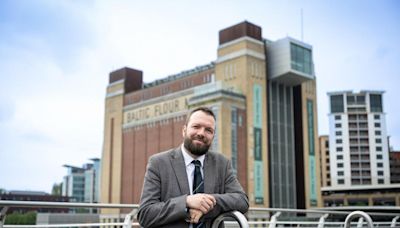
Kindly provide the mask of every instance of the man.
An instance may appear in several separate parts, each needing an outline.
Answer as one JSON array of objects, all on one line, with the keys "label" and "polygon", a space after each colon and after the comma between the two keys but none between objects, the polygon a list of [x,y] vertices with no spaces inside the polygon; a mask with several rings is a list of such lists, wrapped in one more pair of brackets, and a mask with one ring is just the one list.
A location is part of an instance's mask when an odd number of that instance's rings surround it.
[{"label": "man", "polygon": [[212,220],[224,212],[235,210],[246,213],[249,206],[247,196],[233,173],[230,161],[220,153],[208,151],[215,135],[215,116],[209,108],[200,107],[191,111],[188,115],[182,133],[184,140],[180,147],[154,155],[149,159],[145,176],[138,215],[139,223],[144,227],[165,227],[186,228],[211,227]]}]

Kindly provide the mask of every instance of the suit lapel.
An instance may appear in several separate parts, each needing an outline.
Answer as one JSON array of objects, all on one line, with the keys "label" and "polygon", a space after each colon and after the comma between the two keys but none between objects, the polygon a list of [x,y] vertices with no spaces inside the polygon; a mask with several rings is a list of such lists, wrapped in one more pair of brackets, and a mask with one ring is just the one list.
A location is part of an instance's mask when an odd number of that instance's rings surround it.
[{"label": "suit lapel", "polygon": [[186,172],[186,167],[184,161],[184,160],[180,147],[171,152],[171,161],[177,180],[180,189],[182,194],[188,194],[189,196],[190,192],[189,185]]},{"label": "suit lapel", "polygon": [[214,193],[213,191],[214,183],[217,177],[216,167],[215,160],[212,155],[213,154],[207,153],[206,154],[204,162],[204,192],[207,193]]}]

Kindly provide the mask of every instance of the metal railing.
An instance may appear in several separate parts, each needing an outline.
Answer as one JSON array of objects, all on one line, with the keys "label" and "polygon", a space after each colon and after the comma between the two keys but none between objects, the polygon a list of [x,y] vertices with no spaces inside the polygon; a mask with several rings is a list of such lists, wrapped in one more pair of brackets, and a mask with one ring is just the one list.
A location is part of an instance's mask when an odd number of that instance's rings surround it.
[{"label": "metal railing", "polygon": [[[374,227],[400,227],[400,207],[340,207],[338,208],[308,209],[307,210],[278,208],[251,208],[247,214],[249,227],[260,226],[272,228],[283,226],[308,227],[315,227],[319,228],[328,227],[350,227],[350,225],[358,227],[362,227],[366,224],[368,227],[371,222]],[[269,216],[264,218],[264,220],[268,219],[268,221],[257,221],[257,217],[262,217],[256,214],[268,213]],[[373,209],[382,211],[384,212],[364,212]],[[356,222],[351,222],[356,217],[361,218]],[[372,217],[380,220],[373,222]],[[361,209],[366,210],[364,211],[358,211]],[[303,216],[299,216],[300,213]],[[345,217],[344,220],[341,218]]]},{"label": "metal railing", "polygon": [[[14,201],[0,200],[0,228],[51,227],[83,227],[94,226],[98,227],[113,226],[117,226],[127,228],[140,227],[136,219],[136,215],[139,205],[137,204],[117,204],[85,203],[53,202],[31,201]],[[374,207],[385,212],[367,212],[368,207],[362,208],[365,211],[359,211],[360,207],[335,208],[337,209],[329,208],[308,210],[276,208],[263,208],[251,207],[245,217],[244,215],[237,211],[230,212],[222,214],[215,219],[211,228],[216,228],[222,223],[226,224],[225,227],[240,227],[244,228],[261,226],[272,228],[285,226],[300,227],[315,227],[319,228],[328,227],[363,227],[364,224],[368,227],[400,227],[400,207]],[[9,208],[13,207],[22,208],[67,208],[72,209],[79,208],[128,209],[131,211],[123,215],[124,220],[119,222],[80,223],[58,224],[20,225],[4,225],[6,214]],[[355,218],[359,218],[357,222],[352,222]],[[380,218],[374,222],[372,218]]]},{"label": "metal railing", "polygon": [[[0,207],[3,207],[0,213],[0,228],[25,227],[45,228],[46,227],[79,227],[96,226],[100,227],[107,226],[121,226],[126,228],[134,226],[140,227],[138,223],[133,221],[137,212],[139,205],[137,204],[113,204],[91,203],[81,203],[59,202],[28,201],[16,201],[0,200]],[[119,209],[131,209],[131,212],[125,215],[124,222],[104,223],[86,223],[64,224],[59,224],[27,225],[4,225],[7,210],[12,207],[27,208],[86,208],[93,208],[100,209],[98,208]]]}]

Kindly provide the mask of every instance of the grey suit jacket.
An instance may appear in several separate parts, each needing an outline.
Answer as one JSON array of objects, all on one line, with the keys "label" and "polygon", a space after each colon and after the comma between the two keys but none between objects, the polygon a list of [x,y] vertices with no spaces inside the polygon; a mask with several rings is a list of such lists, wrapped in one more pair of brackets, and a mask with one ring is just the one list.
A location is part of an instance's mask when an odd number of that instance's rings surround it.
[{"label": "grey suit jacket", "polygon": [[[185,221],[187,215],[186,202],[186,198],[190,193],[184,160],[180,147],[171,150],[153,155],[149,160],[147,166],[138,214],[139,223],[145,228],[158,227],[166,227],[185,228],[189,227],[189,223]],[[204,163],[204,192],[212,195],[216,198],[217,204],[211,211],[202,218],[208,228],[210,227],[212,220],[222,213],[228,211],[237,210],[243,213],[247,212],[249,205],[247,196],[232,171],[231,162],[220,153],[209,152],[206,153]]]}]

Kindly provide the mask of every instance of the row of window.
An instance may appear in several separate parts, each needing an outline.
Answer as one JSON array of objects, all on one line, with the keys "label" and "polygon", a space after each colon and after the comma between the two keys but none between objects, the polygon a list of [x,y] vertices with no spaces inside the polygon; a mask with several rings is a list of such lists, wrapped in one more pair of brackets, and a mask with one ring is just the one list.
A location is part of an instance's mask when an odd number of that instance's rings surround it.
[{"label": "row of window", "polygon": [[[358,125],[355,123],[350,123],[349,126],[349,128],[353,129],[354,128],[368,128],[368,127],[367,123],[358,123]],[[375,128],[380,128],[381,126],[380,122],[375,122],[374,125]],[[342,126],[342,124],[340,123],[336,123],[335,126],[335,128],[341,128]]]},{"label": "row of window", "polygon": [[[189,79],[191,80],[182,80],[180,83],[180,90],[190,88],[194,86],[194,82],[193,79]],[[169,85],[165,85],[160,87],[160,91],[161,95],[165,95],[174,92]],[[151,89],[146,91],[143,91],[141,95],[142,100],[146,100],[151,98],[153,97]],[[203,83],[207,83],[212,81],[214,77],[214,74],[207,74],[203,76]],[[129,102],[134,102],[131,100],[129,100]]]},{"label": "row of window", "polygon": [[[382,170],[378,171],[377,170],[377,175],[380,176],[384,176],[384,171],[380,171]],[[337,174],[339,176],[344,176],[344,171],[338,171]],[[361,174],[358,172],[354,172],[354,175],[352,171],[352,175],[354,176],[358,176]],[[364,171],[366,172],[362,172],[362,174],[366,175],[370,175],[370,172],[368,171]]]},{"label": "row of window", "polygon": [[[354,185],[367,184],[371,184],[371,180],[369,179],[352,179],[352,184]],[[338,179],[338,184],[340,185],[344,185],[345,182],[344,179]],[[379,178],[378,180],[378,184],[384,184],[384,179]]]},{"label": "row of window", "polygon": [[[337,113],[344,112],[344,106],[345,108],[344,100],[344,96],[340,94],[336,95],[332,95],[330,98],[331,112],[333,113]],[[383,111],[382,104],[382,98],[381,94],[369,94],[369,98],[370,104],[369,104],[371,112],[381,112]],[[349,105],[356,104],[365,104],[365,97],[362,95],[348,95],[347,97],[347,101]]]},{"label": "row of window", "polygon": [[[350,132],[350,136],[355,136],[359,135],[363,136],[367,136],[367,131],[350,131],[349,134]],[[373,133],[375,133],[375,135],[379,136],[383,133],[379,130],[377,130]],[[336,131],[335,134],[337,136],[342,136],[342,131]]]},{"label": "row of window", "polygon": [[[355,147],[351,147],[350,153],[351,152],[368,152],[369,150],[369,148],[367,147],[359,147],[361,148]],[[376,149],[376,152],[382,152],[382,147],[380,146],[378,146],[374,149]],[[336,152],[343,152],[343,147],[336,147]]]},{"label": "row of window", "polygon": [[[351,161],[352,165],[352,168],[355,168],[360,166],[360,162],[360,161]],[[344,163],[340,162],[338,163],[337,164],[337,168],[342,168],[344,167]],[[379,168],[383,168],[383,162],[377,162],[377,167]],[[370,165],[369,161],[363,162],[361,161],[364,165],[365,167],[365,163],[368,167]],[[337,160],[341,160],[344,158],[342,157],[339,159]]]},{"label": "row of window", "polygon": [[[349,115],[349,118],[352,119],[357,119],[357,115],[352,114],[354,115]],[[379,114],[375,114],[374,117],[375,120],[380,120],[380,116]],[[335,115],[334,119],[337,120],[341,120],[341,115]],[[365,115],[358,115],[358,117],[361,117],[358,119],[365,119]],[[354,117],[355,118],[350,118],[350,117]]]},{"label": "row of window", "polygon": [[[369,154],[364,154],[360,155],[356,154],[352,154],[351,157],[352,162],[354,160],[369,160]],[[381,160],[383,159],[383,155],[381,154],[377,154],[376,156],[377,160]],[[343,159],[343,155],[337,155],[337,159],[339,160]]]}]

